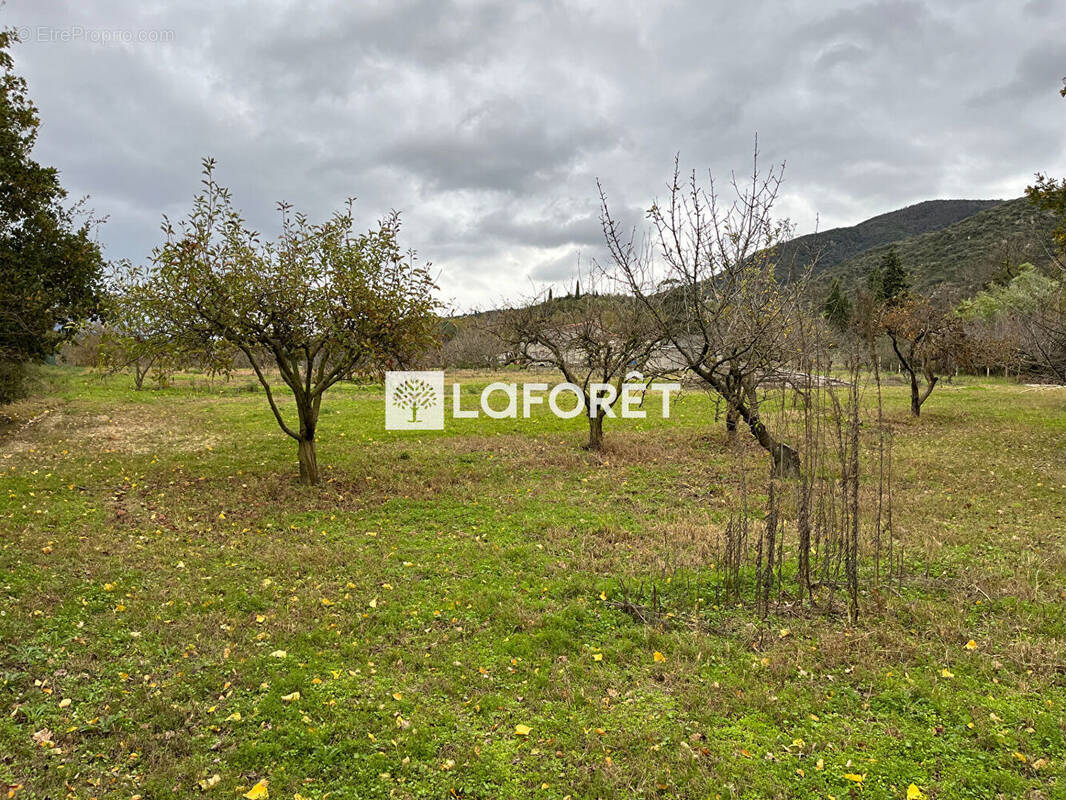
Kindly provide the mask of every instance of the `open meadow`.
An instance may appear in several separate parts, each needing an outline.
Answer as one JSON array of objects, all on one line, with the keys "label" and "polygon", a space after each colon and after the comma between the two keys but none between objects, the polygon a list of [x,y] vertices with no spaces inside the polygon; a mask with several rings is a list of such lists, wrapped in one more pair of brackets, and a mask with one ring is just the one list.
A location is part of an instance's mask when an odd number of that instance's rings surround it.
[{"label": "open meadow", "polygon": [[[860,621],[849,626],[842,610],[801,614],[779,604],[764,622],[750,608],[723,602],[715,574],[722,529],[741,491],[765,493],[767,461],[748,435],[729,446],[708,394],[686,390],[669,420],[608,420],[603,453],[584,451],[587,423],[540,414],[529,420],[450,420],[444,432],[385,432],[381,385],[339,384],[324,400],[319,433],[320,486],[298,486],[293,442],[279,433],[253,378],[179,377],[174,388],[134,392],[131,379],[52,367],[40,394],[11,408],[16,419],[0,440],[0,785],[19,798],[235,797],[266,780],[271,798],[857,797],[1046,798],[1066,796],[1066,390],[958,377],[937,391],[919,419],[909,417],[905,386],[886,387],[886,413],[893,432],[895,534],[903,554],[903,575],[877,580],[864,556]],[[654,592],[662,613],[645,623],[623,606],[636,589]],[[466,375],[468,386],[493,379]]]}]

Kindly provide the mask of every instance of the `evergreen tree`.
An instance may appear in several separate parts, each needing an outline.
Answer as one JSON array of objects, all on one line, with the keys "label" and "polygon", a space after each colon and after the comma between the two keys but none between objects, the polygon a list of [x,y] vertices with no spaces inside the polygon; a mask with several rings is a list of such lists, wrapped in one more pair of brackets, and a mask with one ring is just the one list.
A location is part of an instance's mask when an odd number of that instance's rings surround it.
[{"label": "evergreen tree", "polygon": [[911,287],[910,276],[903,266],[895,247],[891,247],[882,257],[878,270],[880,278],[879,292],[875,296],[887,304],[893,305],[899,302],[907,293]]},{"label": "evergreen tree", "polygon": [[575,284],[574,299],[580,299],[581,295],[581,289],[579,280],[577,280]]},{"label": "evergreen tree", "polygon": [[839,279],[834,279],[823,308],[823,314],[830,325],[838,331],[844,331],[848,326],[851,316],[851,308],[850,303],[842,291]]}]

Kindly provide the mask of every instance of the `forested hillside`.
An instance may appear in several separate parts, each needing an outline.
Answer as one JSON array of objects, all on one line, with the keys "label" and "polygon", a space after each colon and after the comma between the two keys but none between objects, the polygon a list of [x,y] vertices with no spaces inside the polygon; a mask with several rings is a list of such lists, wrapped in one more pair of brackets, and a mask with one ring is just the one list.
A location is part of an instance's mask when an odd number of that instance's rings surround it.
[{"label": "forested hillside", "polygon": [[835,228],[795,238],[781,247],[779,260],[785,273],[792,268],[801,268],[817,255],[817,269],[819,273],[830,269],[871,249],[911,237],[943,229],[980,212],[1002,204],[1002,200],[929,200],[876,216],[852,226]]},{"label": "forested hillside", "polygon": [[1042,267],[1050,262],[1053,248],[1050,232],[1054,226],[1053,216],[1035,209],[1024,197],[1007,201],[953,200],[929,201],[875,217],[849,228],[842,228],[797,238],[782,248],[780,263],[783,274],[817,256],[814,274],[817,284],[826,285],[835,277],[847,288],[864,280],[890,246],[895,246],[905,267],[911,272],[915,288],[925,290],[937,287],[961,295],[969,295],[981,288],[1006,262],[1014,265],[1027,261]]}]

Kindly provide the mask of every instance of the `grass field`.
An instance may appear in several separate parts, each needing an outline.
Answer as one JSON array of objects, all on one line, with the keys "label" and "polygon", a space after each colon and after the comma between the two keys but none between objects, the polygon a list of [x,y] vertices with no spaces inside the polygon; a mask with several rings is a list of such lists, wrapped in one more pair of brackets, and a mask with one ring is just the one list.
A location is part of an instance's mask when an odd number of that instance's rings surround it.
[{"label": "grass field", "polygon": [[339,385],[323,403],[318,456],[326,482],[310,490],[296,484],[295,445],[280,432],[249,378],[134,393],[131,380],[56,368],[47,373],[48,390],[8,412],[23,420],[0,438],[0,792],[18,798],[238,798],[265,779],[271,798],[784,798],[1066,798],[1066,391],[960,379],[935,391],[918,422],[909,419],[903,387],[887,389],[887,411],[894,434],[896,531],[904,547],[903,583],[877,587],[864,561],[862,618],[851,628],[840,614],[777,614],[764,623],[748,610],[697,599],[671,624],[643,626],[612,604],[624,583],[655,582],[670,609],[676,576],[714,576],[714,541],[736,500],[741,471],[760,490],[766,462],[746,439],[730,449],[707,396],[691,391],[676,402],[674,418],[608,422],[602,455],[580,449],[588,431],[580,420],[451,420],[443,433],[384,432],[382,388]]}]

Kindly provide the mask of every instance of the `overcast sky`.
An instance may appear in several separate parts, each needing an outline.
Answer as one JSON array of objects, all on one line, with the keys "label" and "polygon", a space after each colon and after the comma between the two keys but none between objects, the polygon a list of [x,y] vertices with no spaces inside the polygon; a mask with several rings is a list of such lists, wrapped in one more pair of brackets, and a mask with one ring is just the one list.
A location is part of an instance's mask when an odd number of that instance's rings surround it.
[{"label": "overcast sky", "polygon": [[276,233],[275,201],[284,199],[321,218],[354,194],[363,228],[391,207],[404,212],[406,242],[439,268],[442,297],[459,307],[486,306],[552,281],[569,282],[582,264],[600,255],[596,178],[602,181],[619,216],[634,222],[666,184],[677,151],[684,166],[721,174],[748,168],[756,132],[764,161],[787,160],[780,211],[804,232],[855,223],[872,215],[930,198],[1005,198],[1019,196],[1035,171],[1066,175],[1066,101],[1057,95],[1066,71],[1066,0],[884,0],[880,2],[543,2],[447,2],[443,0],[317,3],[113,2],[10,0],[0,12],[4,24],[24,29],[14,57],[42,114],[38,160],[57,167],[72,196],[88,194],[97,213],[110,218],[99,234],[109,257],[145,262],[158,241],[161,215],[182,216],[198,186],[201,157],[213,155],[239,206],[263,233]]}]

